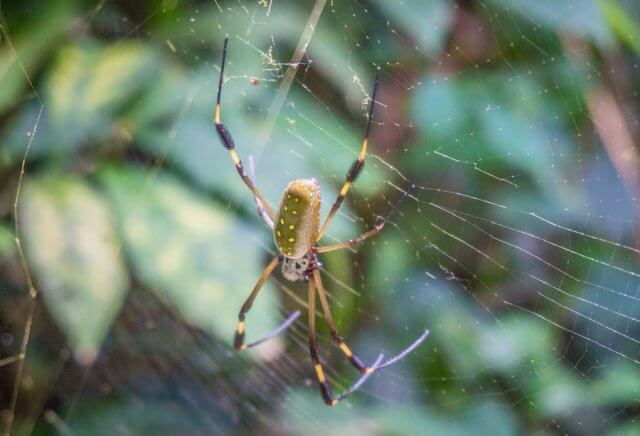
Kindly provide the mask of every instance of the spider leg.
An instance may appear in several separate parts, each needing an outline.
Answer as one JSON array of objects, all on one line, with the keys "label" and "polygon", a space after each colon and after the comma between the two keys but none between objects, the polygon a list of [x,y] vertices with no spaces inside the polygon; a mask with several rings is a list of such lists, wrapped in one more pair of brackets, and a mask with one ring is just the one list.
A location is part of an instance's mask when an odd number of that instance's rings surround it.
[{"label": "spider leg", "polygon": [[245,172],[243,165],[236,151],[234,142],[229,132],[225,126],[221,121],[221,93],[224,71],[226,60],[228,41],[228,37],[225,37],[220,74],[217,94],[217,98],[214,116],[215,127],[219,137],[223,145],[228,151],[239,175],[255,197],[258,198],[272,220],[276,218],[276,213],[272,207],[257,188]]},{"label": "spider leg", "polygon": [[351,350],[339,335],[332,318],[331,312],[319,272],[317,269],[313,271],[313,281],[316,286],[323,310],[324,315],[326,320],[332,337],[347,359],[351,362],[354,367],[364,374],[368,374],[382,368],[387,367],[399,361],[405,357],[421,344],[429,334],[428,330],[424,331],[421,336],[401,352],[381,364],[377,362],[370,367],[366,367],[363,363]]},{"label": "spider leg", "polygon": [[373,111],[379,79],[380,68],[377,68],[369,112],[368,121],[364,137],[359,155],[352,165],[347,175],[344,183],[340,191],[338,196],[333,205],[318,234],[316,242],[319,241],[326,232],[330,223],[341,206],[352,184],[355,180],[364,165],[368,143],[368,138],[370,129],[373,119]]},{"label": "spider leg", "polygon": [[274,337],[279,334],[291,325],[300,314],[299,310],[294,312],[276,329],[263,338],[250,344],[244,344],[245,332],[245,317],[262,287],[280,261],[280,256],[276,255],[272,260],[265,268],[249,296],[242,306],[238,317],[239,319],[234,339],[234,349],[241,350],[253,347],[266,341]]},{"label": "spider leg", "polygon": [[358,390],[373,373],[383,359],[383,354],[379,355],[374,364],[372,370],[365,373],[348,390],[337,396],[333,395],[331,387],[326,378],[324,372],[323,367],[319,359],[317,351],[316,329],[315,320],[315,300],[316,286],[314,280],[310,280],[308,288],[308,309],[309,341],[310,354],[314,367],[321,394],[326,405],[333,406],[337,404],[351,395]]},{"label": "spider leg", "polygon": [[[254,199],[256,204],[258,213],[269,228],[273,230],[274,228],[274,224],[273,222],[266,212],[259,198],[254,194]],[[252,155],[248,155],[250,178],[255,185],[255,170]]]},{"label": "spider leg", "polygon": [[361,359],[352,352],[350,348],[339,335],[334,323],[322,281],[318,269],[314,269],[312,280],[314,283],[318,293],[326,322],[331,335],[336,345],[338,346],[345,356],[358,371],[363,374],[367,374],[373,370],[364,364]]},{"label": "spider leg", "polygon": [[402,198],[398,201],[387,215],[386,217],[382,218],[378,224],[376,224],[375,228],[364,233],[355,238],[338,243],[325,246],[318,246],[315,250],[316,253],[324,253],[346,248],[350,248],[362,242],[368,238],[377,235],[382,231],[384,227],[397,212],[400,205],[410,194],[413,190],[416,184],[412,184],[410,188],[403,194]]}]

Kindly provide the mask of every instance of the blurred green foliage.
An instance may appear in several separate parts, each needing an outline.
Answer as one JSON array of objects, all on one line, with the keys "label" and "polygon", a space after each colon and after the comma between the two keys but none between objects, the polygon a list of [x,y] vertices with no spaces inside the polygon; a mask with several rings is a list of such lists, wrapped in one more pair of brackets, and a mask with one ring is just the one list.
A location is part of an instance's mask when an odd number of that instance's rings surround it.
[{"label": "blurred green foliage", "polygon": [[[637,259],[617,245],[634,245],[635,197],[606,151],[589,103],[595,88],[608,85],[625,111],[637,140],[639,23],[640,9],[636,3],[613,0],[346,1],[327,4],[280,114],[270,109],[315,1],[274,0],[269,17],[259,1],[69,1],[1,3],[0,92],[0,340],[0,372],[2,409],[9,409],[23,330],[29,323],[27,283],[15,243],[14,201],[22,163],[26,168],[17,208],[20,240],[39,293],[13,428],[18,433],[71,431],[81,434],[272,432],[278,434],[557,434],[637,434],[640,368],[637,364],[640,310],[637,300]],[[388,355],[408,344],[426,325],[432,332],[426,343],[396,368],[375,376],[344,408],[324,409],[311,381],[304,320],[282,336],[245,355],[233,353],[229,346],[239,309],[274,248],[255,211],[255,205],[215,135],[211,119],[223,35],[232,35],[222,113],[248,169],[253,154],[257,185],[274,204],[289,179],[317,176],[324,196],[324,216],[358,150],[374,65],[382,66],[381,105],[377,105],[370,158],[349,199],[334,222],[327,240],[345,240],[370,227],[414,180],[418,188],[386,231],[354,252],[330,253],[322,259],[340,331],[368,358],[382,348]],[[304,308],[305,290],[276,276],[264,288],[249,316],[248,335],[256,338],[275,327],[292,308]],[[325,338],[321,342],[337,387],[347,386],[354,376]]]}]

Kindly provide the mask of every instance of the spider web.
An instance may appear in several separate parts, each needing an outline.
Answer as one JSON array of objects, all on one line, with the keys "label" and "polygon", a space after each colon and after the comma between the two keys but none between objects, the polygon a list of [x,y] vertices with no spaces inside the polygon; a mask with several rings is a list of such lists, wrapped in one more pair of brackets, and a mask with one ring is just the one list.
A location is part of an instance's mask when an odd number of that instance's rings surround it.
[{"label": "spider web", "polygon": [[[0,358],[2,423],[7,434],[42,432],[93,434],[272,432],[278,434],[334,432],[501,434],[533,433],[632,434],[638,418],[640,291],[636,226],[638,185],[637,46],[619,14],[639,13],[630,2],[573,0],[561,3],[494,0],[483,2],[215,1],[202,3],[152,2],[135,10],[107,1],[37,12],[35,3],[16,9],[0,3],[3,60],[22,88],[21,98],[3,107],[3,206],[1,272],[2,293]],[[236,313],[274,248],[252,201],[214,135],[211,121],[223,36],[230,37],[229,61],[223,91],[223,118],[259,188],[275,206],[288,179],[316,176],[322,188],[325,217],[362,140],[375,66],[383,69],[366,165],[324,239],[326,244],[354,237],[374,226],[414,183],[415,187],[382,234],[353,249],[322,255],[322,275],[340,331],[365,362],[401,351],[428,327],[431,336],[402,362],[373,376],[357,394],[336,408],[322,408],[308,355],[306,315],[280,337],[243,356],[230,348]],[[306,303],[306,286],[287,282],[276,272],[247,319],[248,334],[255,339]],[[72,225],[103,231],[116,249],[91,251],[75,263],[87,276],[76,279],[51,257],[58,241],[43,229],[76,208],[91,218],[66,220],[63,235],[87,236]],[[319,317],[321,357],[336,392],[346,390],[357,377],[333,345]],[[58,14],[49,31],[62,41],[44,48],[39,62],[21,36],[24,10],[43,19]],[[196,269],[211,250],[223,260],[207,274]],[[173,244],[139,245],[147,225],[153,242],[171,234]],[[163,228],[151,224],[165,213],[177,217]],[[77,76],[71,87],[55,86]],[[79,108],[57,106],[67,99]],[[80,74],[68,65],[89,69]]]}]

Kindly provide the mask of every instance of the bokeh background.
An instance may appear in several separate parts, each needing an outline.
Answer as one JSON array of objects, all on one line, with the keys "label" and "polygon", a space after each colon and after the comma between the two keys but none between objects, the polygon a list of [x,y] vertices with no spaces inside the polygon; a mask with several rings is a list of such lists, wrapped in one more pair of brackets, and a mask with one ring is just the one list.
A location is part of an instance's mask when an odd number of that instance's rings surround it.
[{"label": "bokeh background", "polygon": [[[639,172],[640,4],[632,0],[304,0],[174,0],[135,2],[117,0],[2,1],[0,10],[0,423],[5,434],[329,434],[628,435],[640,433],[640,279],[638,231]],[[375,374],[358,393],[336,408],[325,408],[315,386],[306,340],[306,315],[283,335],[244,354],[230,347],[238,310],[275,248],[213,127],[212,118],[223,36],[231,38],[223,95],[223,117],[260,189],[275,206],[289,179],[315,176],[321,184],[325,215],[360,147],[375,68],[382,67],[368,162],[323,242],[341,241],[368,230],[415,182],[416,188],[382,234],[358,247],[322,256],[322,274],[340,331],[366,362],[402,350],[427,327],[432,333],[418,349],[397,365]],[[305,312],[306,285],[287,282],[277,270],[260,295],[247,320],[249,341],[263,336],[296,309]],[[323,321],[319,319],[321,355],[336,392],[346,388],[358,377],[331,342]]]}]

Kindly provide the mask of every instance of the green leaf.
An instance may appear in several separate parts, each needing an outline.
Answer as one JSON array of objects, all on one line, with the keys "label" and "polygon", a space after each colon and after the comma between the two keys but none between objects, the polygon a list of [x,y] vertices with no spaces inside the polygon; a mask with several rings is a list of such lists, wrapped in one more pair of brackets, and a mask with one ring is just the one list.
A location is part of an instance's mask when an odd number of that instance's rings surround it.
[{"label": "green leaf", "polygon": [[449,28],[453,20],[453,4],[447,0],[405,0],[399,3],[385,0],[375,0],[374,2],[383,12],[385,17],[390,17],[394,23],[399,24],[413,39],[422,50],[428,54],[434,55],[440,51],[445,43]]},{"label": "green leaf", "polygon": [[638,427],[637,422],[631,419],[625,422],[615,425],[612,429],[608,431],[607,436],[637,436],[638,432]]},{"label": "green leaf", "polygon": [[511,374],[528,363],[535,361],[545,361],[554,359],[553,349],[557,341],[550,326],[535,318],[526,316],[507,315],[502,318],[499,324],[490,324],[481,332],[478,347],[480,359],[484,361],[486,367],[493,368],[497,371],[502,371],[506,374]]},{"label": "green leaf", "polygon": [[[136,275],[151,289],[162,295],[176,307],[188,321],[226,341],[230,341],[233,335],[239,310],[265,266],[264,250],[256,231],[237,221],[231,213],[191,191],[175,178],[163,173],[149,173],[134,167],[112,167],[101,169],[98,175],[112,200],[124,241],[124,248],[132,262]],[[277,299],[273,288],[267,283],[256,300],[247,318],[248,339],[257,339],[277,326]],[[269,352],[277,349],[281,342],[274,340],[264,344],[260,349]]]},{"label": "green leaf", "polygon": [[0,258],[5,257],[10,257],[14,252],[16,247],[14,242],[15,237],[13,231],[6,225],[0,223]]},{"label": "green leaf", "polygon": [[615,35],[623,42],[636,52],[636,55],[640,55],[640,27],[639,23],[635,22],[631,15],[615,0],[597,0],[603,14],[606,19],[608,24]]},{"label": "green leaf", "polygon": [[494,6],[516,13],[536,26],[543,26],[560,33],[569,33],[590,38],[603,46],[609,46],[613,43],[613,39],[606,24],[602,13],[597,4],[598,0],[574,0],[570,2],[565,2],[554,0],[489,0]]},{"label": "green leaf", "polygon": [[[46,79],[41,95],[44,107],[40,121],[36,124],[40,111],[40,102],[28,104],[13,117],[3,138],[5,147],[0,157],[0,165],[10,165],[22,158],[30,134],[37,126],[37,133],[33,139],[30,158],[36,158],[44,154],[66,157],[80,147],[94,146],[109,136],[126,136],[128,127],[121,118],[123,110],[134,96],[151,83],[150,79],[158,66],[154,52],[144,45],[134,42],[123,42],[116,45],[102,47],[97,44],[68,45],[60,50],[55,63]],[[111,140],[110,145],[118,142]]]},{"label": "green leaf", "polygon": [[[0,35],[0,40],[4,43],[0,49],[0,96],[0,113],[15,104],[24,91],[30,87],[29,80],[33,80],[36,67],[67,30],[67,26],[73,15],[73,11],[68,1],[60,1],[41,5],[47,12],[40,11],[35,19],[25,24],[19,33],[12,36],[10,26],[6,24],[2,25],[4,30]],[[4,42],[8,33],[11,44]]]},{"label": "green leaf", "polygon": [[[177,407],[176,399],[155,397],[149,398],[141,398],[137,395],[120,398],[116,401],[87,399],[78,403],[78,410],[74,412],[68,424],[74,434],[101,436],[112,436],[114,427],[120,429],[126,434],[148,435],[175,434],[197,434],[212,430],[200,419],[194,419],[195,410],[187,407]],[[225,418],[223,414],[215,415],[215,406],[207,407],[206,416],[212,420],[217,419],[216,426],[217,431]],[[146,380],[143,382],[151,384],[156,380]]]},{"label": "green leaf", "polygon": [[[424,306],[414,305],[406,309],[406,313],[412,313],[412,319],[430,320],[427,325],[432,333],[429,338],[429,348],[436,349],[447,359],[448,369],[459,376],[472,375],[483,371],[485,367],[483,360],[479,358],[482,354],[479,348],[481,338],[486,341],[486,330],[491,321],[479,309],[463,298],[457,288],[447,282],[439,282],[428,287],[428,297],[430,304]],[[435,324],[432,320],[438,320]]]},{"label": "green leaf", "polygon": [[528,370],[523,371],[517,379],[519,383],[518,388],[525,392],[524,396],[530,399],[536,413],[543,418],[550,418],[556,416],[565,416],[570,414],[578,408],[585,405],[586,387],[569,367],[558,364],[557,356],[553,356],[546,361],[535,361]]},{"label": "green leaf", "polygon": [[67,140],[75,144],[88,136],[94,137],[113,128],[111,123],[116,110],[145,85],[157,66],[152,52],[142,44],[133,41],[104,47],[91,45],[69,46],[60,51],[57,62],[48,78],[45,89],[50,121],[54,130]]},{"label": "green leaf", "polygon": [[[282,409],[284,414],[280,421],[286,430],[292,434],[317,435],[347,435],[360,434],[403,435],[424,434],[447,435],[494,435],[505,436],[518,434],[515,418],[504,404],[488,399],[475,401],[467,408],[457,413],[447,413],[425,405],[419,406],[389,404],[383,407],[361,406],[356,396],[365,396],[364,390],[358,393],[344,404],[334,408],[324,407],[320,396],[309,389],[305,391],[296,391],[290,396]],[[316,424],[316,420],[323,423],[321,427]],[[313,415],[314,420],[306,419]]]},{"label": "green leaf", "polygon": [[[414,97],[414,110],[428,141],[422,146],[428,150],[409,155],[406,163],[418,171],[423,163],[465,169],[473,167],[480,169],[474,175],[486,181],[495,181],[495,177],[507,181],[517,184],[519,188],[527,187],[543,190],[550,197],[560,201],[566,209],[580,204],[580,196],[566,185],[559,182],[575,162],[577,149],[575,139],[568,134],[568,127],[561,102],[544,94],[545,85],[524,74],[501,73],[489,75],[472,75],[452,79],[442,76],[426,76],[423,81],[426,85]],[[487,185],[480,185],[474,181],[468,189],[480,190]]]},{"label": "green leaf", "polygon": [[587,387],[587,397],[594,406],[623,406],[626,404],[632,404],[640,399],[640,372],[637,365],[624,361],[612,362],[600,371],[604,373]]},{"label": "green leaf", "polygon": [[377,297],[383,301],[388,300],[388,304],[392,303],[393,299],[397,298],[396,290],[404,288],[405,284],[405,278],[411,273],[412,261],[411,252],[407,248],[407,241],[390,226],[385,228],[385,234],[377,237],[379,241],[372,241],[363,244],[374,242],[376,247],[381,246],[378,244],[383,244],[383,249],[377,248],[374,255],[371,256],[371,262],[370,273],[367,278],[368,282],[372,283]]},{"label": "green leaf", "polygon": [[120,254],[120,242],[114,230],[110,211],[100,196],[80,179],[72,176],[52,176],[28,182],[25,186],[20,207],[22,222],[22,235],[29,264],[33,271],[46,306],[64,333],[78,361],[89,365],[95,358],[102,342],[113,320],[120,308],[129,284],[127,272]]}]

